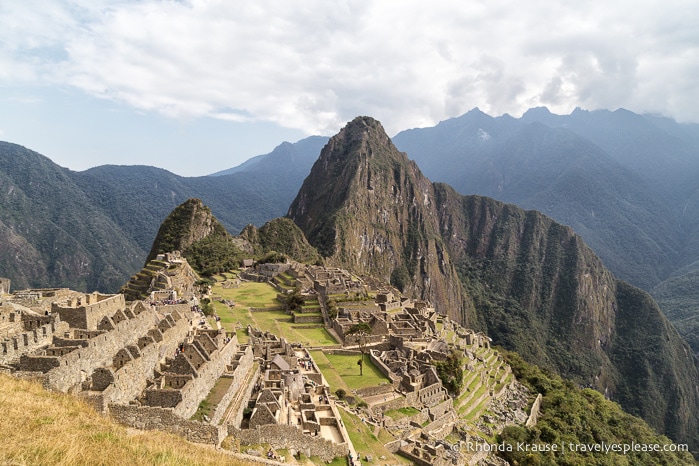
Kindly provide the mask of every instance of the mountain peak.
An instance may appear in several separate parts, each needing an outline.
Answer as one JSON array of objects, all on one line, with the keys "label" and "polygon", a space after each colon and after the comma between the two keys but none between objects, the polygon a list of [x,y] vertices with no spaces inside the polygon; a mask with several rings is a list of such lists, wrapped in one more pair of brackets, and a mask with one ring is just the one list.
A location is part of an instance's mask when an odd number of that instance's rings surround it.
[{"label": "mountain peak", "polygon": [[154,258],[160,253],[186,249],[198,241],[209,236],[215,231],[221,231],[225,233],[225,229],[212,214],[210,208],[204,205],[200,199],[190,198],[173,210],[161,225],[146,263]]},{"label": "mountain peak", "polygon": [[331,141],[339,142],[342,141],[342,144],[347,146],[347,152],[352,152],[358,150],[369,156],[373,155],[372,147],[380,147],[388,144],[392,144],[381,123],[373,118],[366,116],[358,116],[346,125]]},{"label": "mountain peak", "polygon": [[[434,211],[436,201],[432,184],[409,158],[395,147],[379,122],[369,117],[357,117],[328,142],[291,206],[288,215],[304,232],[309,241],[326,258],[329,264],[345,267],[361,274],[369,274],[392,284],[407,294],[431,300],[446,314],[448,303],[461,303],[460,288],[452,286],[458,279],[438,234],[439,226]],[[460,307],[452,306],[455,315]]]}]

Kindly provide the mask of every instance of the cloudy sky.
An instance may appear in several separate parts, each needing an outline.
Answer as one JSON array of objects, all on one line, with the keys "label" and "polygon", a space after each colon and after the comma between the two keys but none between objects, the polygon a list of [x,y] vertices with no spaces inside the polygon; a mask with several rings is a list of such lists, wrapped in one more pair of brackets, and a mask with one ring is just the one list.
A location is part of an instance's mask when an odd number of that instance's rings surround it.
[{"label": "cloudy sky", "polygon": [[252,156],[269,152],[284,139],[293,142],[311,134],[332,135],[357,114],[379,118],[391,136],[404,129],[432,125],[476,107],[493,116],[507,113],[519,117],[527,108],[544,105],[555,113],[569,113],[577,106],[590,110],[623,107],[633,111],[659,113],[683,122],[699,122],[699,3],[695,0],[598,1],[423,1],[211,0],[0,0],[0,138],[39,151],[61,165],[77,170],[103,164],[142,164],[158,166],[182,175],[203,175],[234,166]]}]

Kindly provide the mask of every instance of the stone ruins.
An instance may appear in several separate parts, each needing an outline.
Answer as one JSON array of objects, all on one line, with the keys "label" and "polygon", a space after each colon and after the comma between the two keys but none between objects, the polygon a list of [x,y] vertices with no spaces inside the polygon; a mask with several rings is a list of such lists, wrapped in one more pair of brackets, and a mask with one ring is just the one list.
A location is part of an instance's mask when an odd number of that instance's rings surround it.
[{"label": "stone ruins", "polygon": [[[496,426],[527,422],[525,411],[529,394],[518,384],[485,335],[461,328],[423,302],[404,298],[395,289],[374,287],[344,270],[295,263],[247,265],[234,281],[224,283],[224,287],[237,287],[245,280],[267,282],[277,290],[281,304],[297,291],[311,304],[291,312],[294,323],[323,326],[340,344],[324,351],[357,356],[366,350],[369,360],[390,382],[348,393],[365,401],[364,409],[353,408],[335,395],[306,348],[285,338],[247,326],[248,343],[239,345],[237,333],[210,327],[199,306],[196,274],[178,252],[160,255],[129,281],[120,294],[80,293],[65,289],[34,289],[10,293],[10,280],[0,279],[0,367],[16,376],[40,381],[47,389],[74,394],[125,425],[141,429],[157,429],[175,433],[191,441],[219,445],[227,438],[244,451],[246,445],[270,444],[269,456],[281,448],[326,460],[349,455],[355,465],[360,461],[341,418],[340,410],[355,411],[368,425],[385,429],[394,438],[384,446],[420,465],[474,464],[484,457],[465,454],[444,439],[457,433],[464,442],[477,434],[465,430],[465,418],[479,419],[489,406],[487,422],[478,421],[482,432],[491,437]],[[454,351],[463,356],[464,385],[460,393],[450,393],[443,385],[436,367]],[[365,323],[371,332],[352,334],[351,327]]]}]

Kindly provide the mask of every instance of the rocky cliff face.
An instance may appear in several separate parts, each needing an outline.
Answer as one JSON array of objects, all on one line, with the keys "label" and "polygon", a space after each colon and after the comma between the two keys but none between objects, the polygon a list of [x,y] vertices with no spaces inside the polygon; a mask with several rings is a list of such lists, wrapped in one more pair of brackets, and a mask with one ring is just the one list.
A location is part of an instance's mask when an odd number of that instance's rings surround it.
[{"label": "rocky cliff face", "polygon": [[326,145],[287,214],[297,223],[329,263],[389,280],[407,293],[430,299],[439,311],[469,326],[486,331],[496,343],[519,352],[527,359],[601,391],[676,440],[699,447],[699,376],[696,359],[647,294],[615,279],[598,258],[572,230],[539,213],[478,196],[462,196],[446,185],[430,183],[407,157],[393,146],[380,124],[371,118],[360,117],[350,123]]},{"label": "rocky cliff face", "polygon": [[394,147],[379,122],[367,117],[359,117],[346,127],[325,146],[289,210],[288,216],[300,226],[309,240],[326,259],[327,264],[345,267],[361,274],[371,275],[392,283],[407,294],[431,300],[444,312],[457,316],[463,306],[463,297],[456,272],[439,232],[433,186],[420,172],[416,165]]}]

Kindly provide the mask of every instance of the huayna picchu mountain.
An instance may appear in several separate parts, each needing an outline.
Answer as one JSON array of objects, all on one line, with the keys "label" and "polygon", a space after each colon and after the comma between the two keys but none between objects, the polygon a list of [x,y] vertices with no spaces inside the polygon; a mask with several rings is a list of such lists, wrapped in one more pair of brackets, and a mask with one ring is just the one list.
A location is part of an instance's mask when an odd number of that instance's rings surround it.
[{"label": "huayna picchu mountain", "polygon": [[357,273],[369,275],[389,281],[407,295],[428,299],[444,310],[447,303],[456,303],[454,310],[460,309],[463,298],[456,271],[441,237],[432,185],[406,156],[395,149],[379,122],[369,118],[358,118],[348,125],[326,145],[291,205],[288,216],[302,229],[309,241],[326,259],[328,264],[342,266]]},{"label": "huayna picchu mountain", "polygon": [[328,142],[287,213],[330,264],[387,280],[407,293],[431,300],[439,311],[465,325],[485,332],[497,343],[520,353],[529,361],[555,371],[583,385],[596,388],[673,439],[690,444],[693,451],[699,451],[699,375],[696,358],[648,294],[616,279],[586,244],[570,228],[557,223],[539,212],[529,211],[485,197],[461,195],[445,184],[431,183],[407,157],[396,149],[378,122],[368,117],[357,117]]}]

